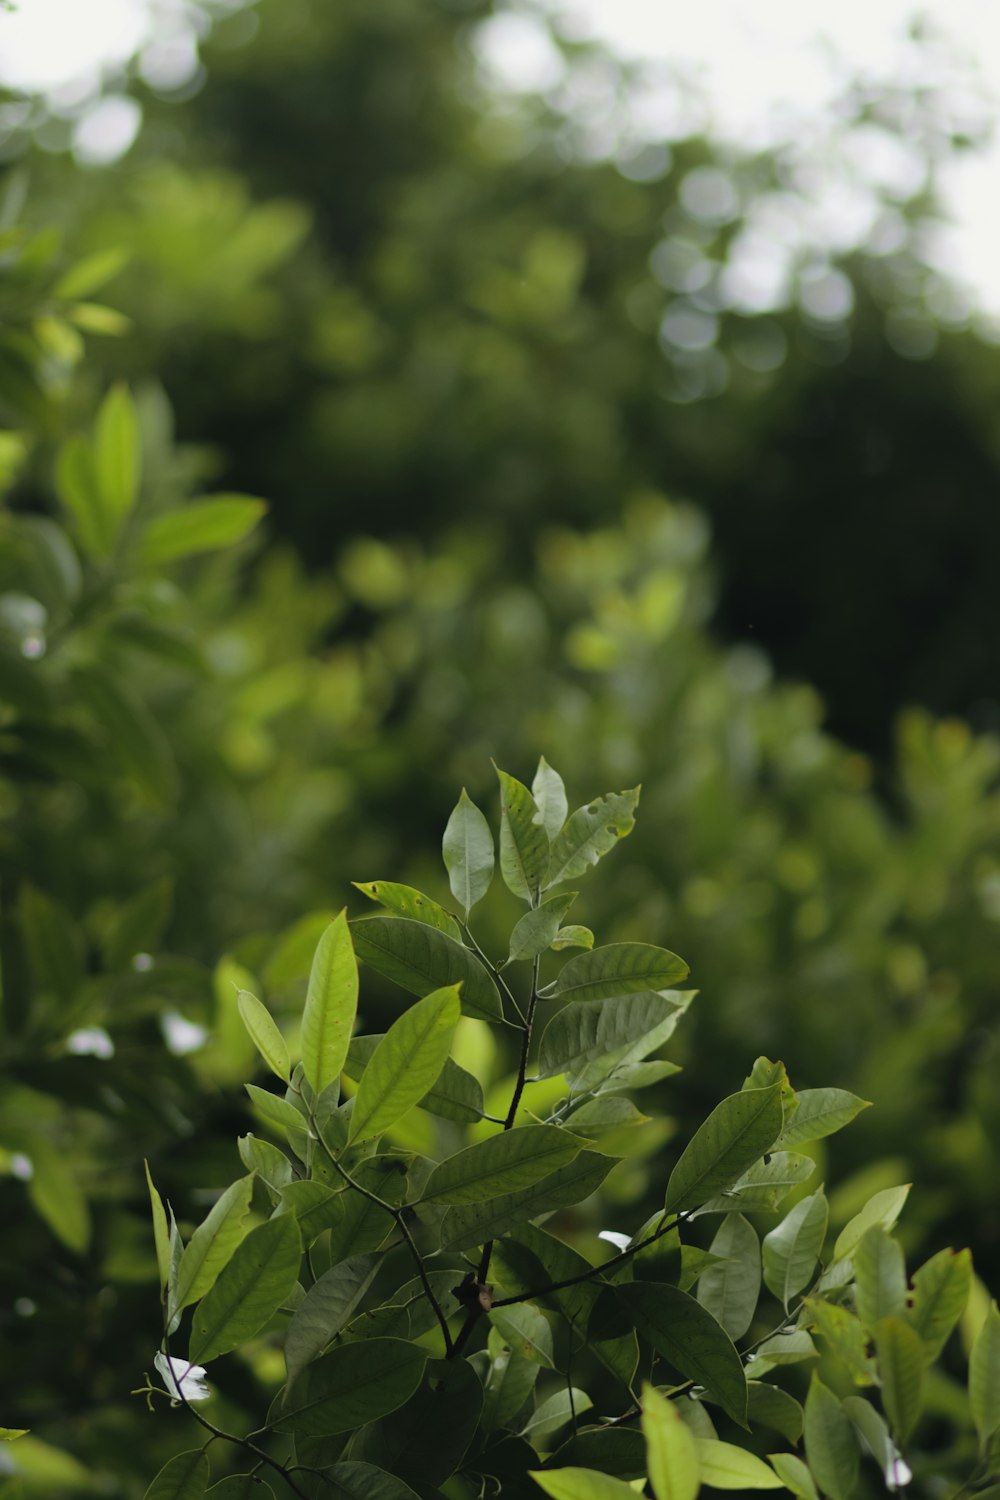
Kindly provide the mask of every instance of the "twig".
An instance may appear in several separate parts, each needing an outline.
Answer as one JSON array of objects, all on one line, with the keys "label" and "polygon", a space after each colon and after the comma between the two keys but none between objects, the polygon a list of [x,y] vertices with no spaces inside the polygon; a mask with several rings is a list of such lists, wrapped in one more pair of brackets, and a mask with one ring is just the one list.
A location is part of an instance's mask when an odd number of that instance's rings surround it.
[{"label": "twig", "polygon": [[499,1307],[512,1305],[550,1294],[604,1275],[608,1271],[624,1263],[641,1250],[652,1244],[686,1220],[688,1215],[682,1212],[668,1222],[662,1222],[652,1234],[634,1245],[627,1248],[600,1265],[559,1281],[515,1295],[496,1300],[492,1306]]}]

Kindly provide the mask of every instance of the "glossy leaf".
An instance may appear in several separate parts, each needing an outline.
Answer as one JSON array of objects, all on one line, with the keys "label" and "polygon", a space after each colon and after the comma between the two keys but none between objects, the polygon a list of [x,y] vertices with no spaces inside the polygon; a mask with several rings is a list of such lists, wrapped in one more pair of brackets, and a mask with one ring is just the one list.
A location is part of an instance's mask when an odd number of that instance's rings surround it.
[{"label": "glossy leaf", "polygon": [[1000,1428],[1000,1314],[996,1302],[992,1302],[972,1346],[969,1363],[969,1398],[974,1420],[982,1449]]},{"label": "glossy leaf", "polygon": [[708,1201],[735,1182],[745,1170],[770,1149],[781,1129],[782,1111],[780,1084],[768,1088],[743,1091],[725,1098],[698,1129],[676,1164],[668,1182],[665,1205],[668,1211],[695,1207]]},{"label": "glossy leaf", "polygon": [[166,1463],[146,1490],[143,1500],[202,1500],[206,1493],[210,1478],[209,1460],[206,1454],[200,1449],[176,1455]]},{"label": "glossy leaf", "polygon": [[537,815],[550,841],[556,838],[565,823],[568,812],[568,803],[563,779],[541,756],[532,784],[531,791],[538,811]]},{"label": "glossy leaf", "polygon": [[637,1330],[683,1375],[703,1386],[735,1422],[745,1428],[747,1424],[747,1389],[743,1364],[730,1338],[711,1315],[693,1298],[671,1285],[646,1281],[618,1285],[614,1294]]},{"label": "glossy leaf", "polygon": [[242,1242],[194,1313],[189,1351],[191,1362],[206,1362],[228,1352],[260,1331],[286,1301],[296,1282],[301,1262],[301,1241],[295,1216],[286,1214],[272,1219],[252,1230]]},{"label": "glossy leaf", "polygon": [[844,1090],[835,1087],[797,1091],[797,1103],[787,1118],[778,1145],[784,1149],[826,1137],[846,1126],[862,1111],[870,1106],[870,1102]]},{"label": "glossy leaf", "polygon": [[876,1192],[857,1215],[852,1218],[840,1233],[834,1247],[834,1259],[839,1260],[851,1256],[865,1234],[871,1228],[877,1226],[889,1231],[896,1223],[910,1190],[910,1183]]},{"label": "glossy leaf", "polygon": [[552,1328],[544,1315],[529,1303],[519,1303],[509,1307],[493,1309],[489,1315],[491,1322],[509,1348],[520,1357],[550,1369],[554,1369]]},{"label": "glossy leaf", "polygon": [[814,1274],[825,1237],[828,1219],[828,1203],[821,1189],[794,1205],[781,1222],[765,1236],[762,1243],[763,1273],[766,1286],[787,1308],[791,1299],[807,1285]]},{"label": "glossy leaf", "polygon": [[386,881],[352,882],[362,894],[400,916],[423,923],[445,933],[456,941],[461,941],[461,930],[457,922],[443,907],[421,892],[407,885]]},{"label": "glossy leaf", "polygon": [[579,955],[566,963],[555,981],[539,993],[545,999],[560,998],[569,1001],[593,1001],[671,989],[689,973],[687,963],[668,950],[644,943],[615,943]]},{"label": "glossy leaf", "polygon": [[794,1454],[784,1453],[768,1454],[769,1460],[785,1487],[802,1500],[819,1500],[819,1495],[814,1481],[807,1465]]},{"label": "glossy leaf", "polygon": [[849,1500],[857,1482],[859,1466],[859,1449],[853,1426],[835,1394],[813,1375],[804,1409],[804,1442],[809,1468],[823,1492],[834,1500]]},{"label": "glossy leaf", "polygon": [[244,1237],[246,1220],[250,1209],[253,1181],[252,1174],[235,1181],[224,1191],[203,1222],[194,1232],[182,1255],[169,1300],[171,1316],[202,1297],[210,1290],[223,1267],[227,1264]]},{"label": "glossy leaf", "polygon": [[525,1189],[575,1158],[583,1143],[564,1128],[541,1124],[500,1133],[467,1147],[441,1163],[433,1170],[424,1187],[422,1201],[438,1200],[449,1204],[472,1203]]},{"label": "glossy leaf", "polygon": [[716,1490],[759,1490],[783,1488],[783,1482],[769,1465],[761,1459],[737,1446],[716,1440],[697,1438],[696,1451],[702,1482]]},{"label": "glossy leaf", "polygon": [[234,495],[217,495],[188,504],[153,518],[146,526],[139,545],[139,560],[148,565],[169,563],[187,556],[231,546],[242,540],[257,526],[267,509],[265,502],[258,499]]},{"label": "glossy leaf", "polygon": [[260,1000],[249,991],[240,989],[237,1000],[239,1013],[247,1032],[264,1061],[274,1074],[287,1084],[290,1078],[290,1059],[287,1045],[282,1034],[270,1013]]},{"label": "glossy leaf", "polygon": [[442,1224],[442,1243],[452,1249],[460,1250],[481,1244],[536,1216],[580,1202],[594,1192],[615,1164],[613,1158],[582,1150],[575,1160],[526,1189],[501,1195],[483,1202],[456,1206],[449,1209]]},{"label": "glossy leaf", "polygon": [[379,1256],[372,1254],[359,1254],[351,1257],[325,1272],[309,1289],[293,1315],[285,1339],[285,1356],[289,1385],[293,1382],[301,1370],[321,1353],[350,1319],[370,1285],[380,1264]]},{"label": "glossy leaf", "polygon": [[494,1021],[502,1019],[502,1008],[499,993],[493,980],[472,952],[443,933],[422,923],[403,918],[372,917],[353,922],[352,929],[357,956],[365,963],[412,994],[422,997],[434,990],[460,983],[463,1014]]},{"label": "glossy leaf", "polygon": [[663,1041],[672,1029],[680,1012],[670,999],[654,993],[647,992],[611,1000],[595,1001],[566,1006],[555,1014],[546,1026],[541,1038],[537,1068],[539,1076],[576,1075],[592,1061],[620,1052],[635,1043],[650,1038],[650,1049]]},{"label": "glossy leaf", "polygon": [[148,1161],[144,1161],[145,1172],[150,1200],[154,1232],[154,1242],[161,1292],[165,1291],[169,1280],[171,1259],[170,1252],[170,1238],[166,1214],[161,1197],[153,1182],[150,1172]]},{"label": "glossy leaf", "polygon": [[463,787],[459,801],[450,816],[443,837],[442,852],[452,894],[461,905],[467,917],[472,908],[486,893],[492,881],[495,861],[493,837],[487,820]]},{"label": "glossy leaf", "polygon": [[882,1318],[873,1328],[878,1369],[881,1382],[883,1403],[893,1431],[900,1443],[904,1443],[915,1425],[921,1409],[926,1356],[924,1346],[919,1336],[902,1316],[891,1315]]},{"label": "glossy leaf", "polygon": [[694,1500],[700,1487],[700,1468],[695,1438],[683,1420],[675,1404],[667,1400],[650,1384],[643,1388],[641,1403],[641,1426],[646,1445],[648,1478],[656,1500]]},{"label": "glossy leaf", "polygon": [[528,1471],[529,1475],[541,1489],[554,1500],[635,1500],[636,1491],[623,1481],[591,1469],[567,1467],[558,1469]]},{"label": "glossy leaf", "polygon": [[867,1230],[853,1251],[855,1283],[855,1306],[861,1320],[871,1331],[881,1319],[902,1315],[905,1311],[907,1287],[904,1257],[901,1246],[877,1225]]},{"label": "glossy leaf", "polygon": [[532,960],[550,946],[558,933],[563,918],[576,898],[576,892],[552,895],[545,899],[541,905],[525,913],[516,924],[511,934],[507,962]]},{"label": "glossy leaf", "polygon": [[339,1078],[347,1053],[357,1011],[358,971],[346,911],[342,911],[327,928],[319,940],[311,968],[302,1019],[301,1042],[303,1067],[310,1086],[318,1095],[329,1084]]},{"label": "glossy leaf", "polygon": [[913,1292],[910,1321],[924,1342],[929,1361],[939,1357],[950,1334],[958,1322],[967,1305],[972,1283],[972,1259],[968,1249],[957,1252],[946,1248],[932,1257],[916,1271],[912,1278]]},{"label": "glossy leaf", "polygon": [[453,985],[428,994],[405,1011],[390,1028],[376,1048],[364,1072],[355,1101],[350,1123],[349,1138],[353,1144],[375,1138],[397,1121],[431,1089],[443,1069],[461,1012],[457,985]]},{"label": "glossy leaf", "polygon": [[720,1263],[710,1266],[699,1279],[696,1299],[716,1320],[732,1340],[740,1339],[750,1326],[758,1301],[761,1282],[761,1250],[756,1231],[741,1214],[730,1214],[723,1222],[709,1247],[711,1254],[720,1257]]},{"label": "glossy leaf", "polygon": [[548,868],[549,856],[549,839],[533,797],[523,783],[496,767],[501,801],[500,864],[502,878],[512,894],[524,900],[535,900]]},{"label": "glossy leaf", "polygon": [[599,798],[575,811],[552,842],[549,867],[545,883],[546,888],[583,875],[633,829],[640,792],[638,788]]},{"label": "glossy leaf", "polygon": [[276,1429],[305,1437],[351,1431],[398,1408],[414,1393],[422,1377],[429,1351],[399,1338],[373,1338],[340,1345],[305,1368],[273,1418]]}]

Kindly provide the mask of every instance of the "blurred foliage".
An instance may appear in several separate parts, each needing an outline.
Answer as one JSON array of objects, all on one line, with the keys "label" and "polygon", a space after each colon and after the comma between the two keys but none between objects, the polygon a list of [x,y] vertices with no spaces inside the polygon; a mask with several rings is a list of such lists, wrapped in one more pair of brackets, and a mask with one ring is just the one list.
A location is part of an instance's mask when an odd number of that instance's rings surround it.
[{"label": "blurred foliage", "polygon": [[[141,82],[146,127],[121,164],[84,173],[66,155],[30,156],[32,191],[22,211],[12,173],[0,243],[0,474],[8,494],[0,545],[0,860],[4,1025],[0,1198],[3,1344],[20,1375],[3,1420],[41,1431],[17,1445],[36,1492],[138,1493],[151,1439],[126,1395],[156,1347],[141,1156],[190,1222],[204,1214],[193,1185],[228,1180],[244,1058],[231,982],[249,972],[277,1012],[295,1008],[318,929],[357,878],[398,877],[445,897],[431,854],[455,784],[486,796],[489,756],[523,776],[543,750],[582,798],[600,785],[644,783],[641,823],[611,882],[593,892],[579,920],[677,948],[704,992],[684,1038],[687,1071],[664,1087],[661,1105],[689,1127],[760,1051],[780,1055],[805,1086],[823,1078],[878,1102],[832,1150],[843,1219],[873,1190],[912,1177],[907,1250],[971,1243],[985,1281],[999,1278],[997,1028],[992,957],[1000,911],[998,744],[910,707],[889,742],[893,710],[915,702],[992,721],[998,617],[992,582],[995,354],[943,308],[942,282],[918,258],[931,203],[923,186],[878,211],[870,245],[826,265],[850,281],[853,313],[817,319],[801,296],[823,258],[798,265],[799,306],[752,317],[710,303],[725,258],[759,204],[792,180],[794,151],[742,157],[696,137],[673,142],[659,177],[574,155],[586,113],[492,98],[474,73],[469,30],[487,7],[262,0],[256,38],[234,13],[205,45],[209,84],[185,100],[159,99]],[[268,496],[270,537],[191,559],[177,554],[169,523],[192,499],[217,490]],[[712,226],[686,212],[684,183],[705,168],[736,184],[740,213]],[[832,721],[877,758],[832,739],[817,689],[777,681],[748,631],[833,700]],[[657,333],[672,311],[717,320],[710,344],[686,350]],[[126,505],[115,447],[134,410],[142,481]],[[891,130],[902,100],[889,91],[853,100],[856,122]],[[590,47],[572,47],[564,92],[573,78],[620,78]],[[923,150],[941,153],[958,129],[925,97]],[[500,895],[484,916],[496,938],[508,915]],[[73,1452],[97,1480],[57,1467]],[[644,1202],[640,1166],[622,1191]]]}]

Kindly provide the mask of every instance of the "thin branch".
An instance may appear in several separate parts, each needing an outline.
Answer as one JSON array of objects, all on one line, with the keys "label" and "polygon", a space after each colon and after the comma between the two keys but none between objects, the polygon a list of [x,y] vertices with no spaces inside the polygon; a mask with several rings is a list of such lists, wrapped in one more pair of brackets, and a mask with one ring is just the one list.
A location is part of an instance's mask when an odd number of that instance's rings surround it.
[{"label": "thin branch", "polygon": [[663,1221],[651,1235],[622,1251],[605,1262],[573,1276],[538,1288],[497,1300],[493,1304],[494,1308],[517,1304],[580,1284],[602,1276],[607,1272],[626,1262],[639,1251],[651,1245],[686,1219],[687,1215],[682,1212],[669,1222]]},{"label": "thin branch", "polygon": [[475,939],[467,922],[459,919],[465,935],[473,949],[498,985],[503,989],[511,1003],[522,1025],[527,1021],[514,994],[500,970],[492,962]]}]

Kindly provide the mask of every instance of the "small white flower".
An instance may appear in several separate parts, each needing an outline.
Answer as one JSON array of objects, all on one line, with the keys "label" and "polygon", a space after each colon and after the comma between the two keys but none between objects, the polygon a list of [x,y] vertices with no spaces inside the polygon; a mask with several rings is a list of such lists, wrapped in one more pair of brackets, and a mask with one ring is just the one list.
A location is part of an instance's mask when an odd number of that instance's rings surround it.
[{"label": "small white flower", "polygon": [[112,1058],[115,1050],[112,1038],[104,1028],[98,1026],[77,1029],[68,1036],[66,1043],[68,1052],[79,1056],[90,1055],[103,1059]]},{"label": "small white flower", "polygon": [[202,1047],[208,1039],[208,1030],[202,1026],[188,1020],[176,1010],[168,1010],[161,1015],[161,1027],[168,1049],[176,1056],[183,1056],[195,1051]]},{"label": "small white flower", "polygon": [[599,1231],[598,1237],[610,1243],[620,1252],[624,1251],[631,1243],[631,1236],[629,1235],[607,1230]]},{"label": "small white flower", "polygon": [[906,1486],[912,1481],[912,1472],[906,1462],[897,1452],[887,1466],[885,1478],[887,1487],[891,1492]]},{"label": "small white flower", "polygon": [[210,1392],[205,1381],[206,1369],[198,1365],[191,1364],[184,1360],[166,1356],[161,1351],[154,1356],[154,1363],[164,1382],[165,1388],[175,1402],[181,1400],[190,1402],[210,1399]]}]

